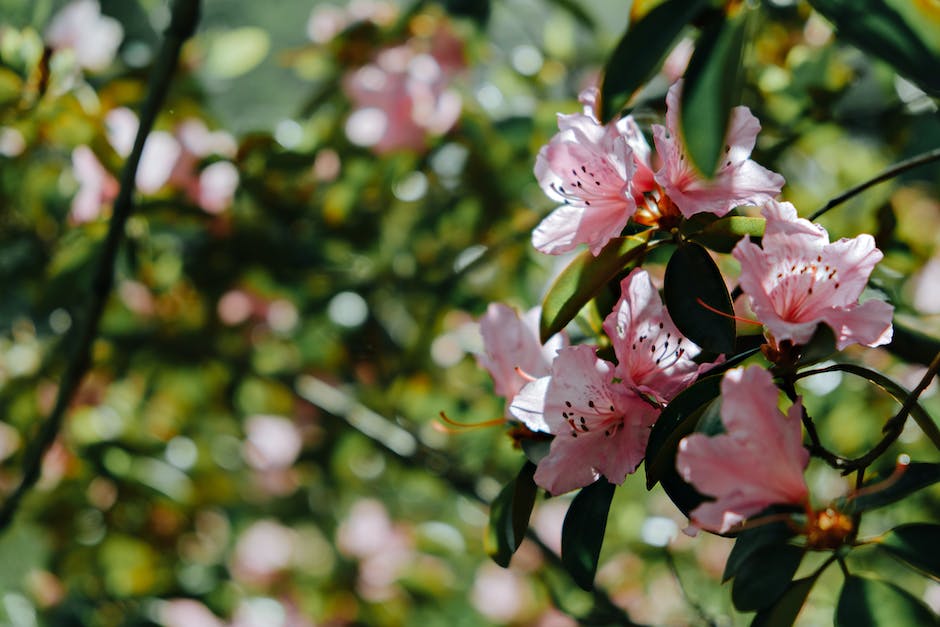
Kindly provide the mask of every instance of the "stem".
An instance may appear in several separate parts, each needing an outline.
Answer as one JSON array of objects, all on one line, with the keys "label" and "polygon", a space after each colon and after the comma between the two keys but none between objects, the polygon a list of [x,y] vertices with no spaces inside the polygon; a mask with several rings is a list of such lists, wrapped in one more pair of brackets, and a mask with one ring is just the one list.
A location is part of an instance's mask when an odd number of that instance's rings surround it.
[{"label": "stem", "polygon": [[23,475],[19,483],[0,508],[0,533],[8,527],[18,510],[21,501],[40,478],[43,457],[57,437],[72,399],[91,363],[91,347],[98,333],[100,320],[112,288],[115,261],[124,236],[125,226],[134,209],[133,197],[136,173],[145,142],[168,91],[182,45],[194,33],[199,15],[199,0],[175,0],[172,9],[172,16],[151,75],[146,99],[141,107],[140,122],[133,148],[121,172],[119,193],[115,201],[109,227],[92,280],[88,309],[75,327],[73,348],[60,382],[54,407],[25,451],[23,462]]},{"label": "stem", "polygon": [[879,183],[886,181],[914,168],[936,161],[940,161],[940,147],[900,162],[890,167],[873,178],[849,189],[840,195],[832,199],[807,218],[812,222],[830,210],[871,187]]},{"label": "stem", "polygon": [[[821,459],[827,463],[830,467],[840,470],[845,469],[846,459],[830,451],[824,446],[823,446],[814,422],[806,410],[805,406],[801,406],[801,419],[804,426],[810,439],[811,444],[808,448],[811,455]],[[782,389],[790,400],[795,403],[798,398],[795,387],[795,379],[792,374],[784,377],[781,383]]]}]

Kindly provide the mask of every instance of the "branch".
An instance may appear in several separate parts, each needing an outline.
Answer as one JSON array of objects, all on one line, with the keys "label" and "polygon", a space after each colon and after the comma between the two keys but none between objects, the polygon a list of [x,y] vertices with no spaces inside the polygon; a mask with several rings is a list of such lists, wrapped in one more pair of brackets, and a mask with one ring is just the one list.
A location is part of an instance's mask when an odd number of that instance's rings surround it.
[{"label": "branch", "polygon": [[171,21],[166,31],[163,43],[150,77],[146,99],[141,107],[140,122],[133,148],[125,163],[120,176],[120,189],[114,204],[108,231],[93,275],[87,310],[75,328],[71,353],[60,382],[54,407],[24,454],[23,474],[19,484],[0,507],[0,533],[9,526],[18,510],[21,501],[39,479],[43,457],[57,437],[72,399],[91,363],[91,347],[98,333],[100,321],[113,286],[114,264],[125,233],[125,226],[134,209],[133,196],[137,169],[146,139],[168,91],[182,45],[194,33],[199,14],[199,0],[174,0]]},{"label": "branch", "polygon": [[914,168],[936,161],[940,161],[940,147],[900,162],[884,171],[873,178],[849,189],[840,195],[832,199],[824,206],[808,217],[811,222],[815,220],[830,210],[871,187],[882,182],[886,181]]}]

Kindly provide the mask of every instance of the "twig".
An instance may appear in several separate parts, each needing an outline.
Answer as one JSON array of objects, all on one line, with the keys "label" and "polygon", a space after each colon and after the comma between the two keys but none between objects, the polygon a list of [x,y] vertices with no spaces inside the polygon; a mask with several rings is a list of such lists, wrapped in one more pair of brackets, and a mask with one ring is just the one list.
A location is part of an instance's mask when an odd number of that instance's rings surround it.
[{"label": "twig", "polygon": [[940,147],[900,162],[884,171],[871,179],[851,188],[828,202],[821,208],[808,217],[810,221],[815,220],[830,210],[871,187],[879,183],[886,181],[914,168],[936,161],[940,161]]},{"label": "twig", "polygon": [[113,285],[114,264],[124,236],[125,226],[134,208],[133,196],[137,169],[145,142],[168,91],[182,45],[195,30],[199,15],[199,0],[174,0],[171,21],[167,28],[162,46],[151,75],[146,99],[141,107],[139,127],[132,150],[121,172],[119,193],[115,200],[109,227],[92,280],[87,310],[75,328],[73,348],[60,382],[54,407],[25,452],[23,462],[23,475],[17,487],[4,502],[0,511],[0,532],[8,527],[15,515],[22,499],[36,483],[40,475],[43,457],[56,439],[71,401],[90,365],[92,344],[97,336],[100,320]]}]

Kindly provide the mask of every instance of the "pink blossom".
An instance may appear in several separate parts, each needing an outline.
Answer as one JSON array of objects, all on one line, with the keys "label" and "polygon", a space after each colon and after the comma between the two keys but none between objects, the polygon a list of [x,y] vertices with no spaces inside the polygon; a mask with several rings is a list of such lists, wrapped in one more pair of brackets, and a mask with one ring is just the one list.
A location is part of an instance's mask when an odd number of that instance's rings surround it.
[{"label": "pink blossom", "polygon": [[778,408],[778,391],[769,372],[757,366],[730,370],[721,383],[721,415],[726,433],[712,437],[697,433],[686,437],[680,443],[675,464],[682,477],[704,495],[715,497],[714,501],[703,503],[690,513],[692,526],[719,533],[726,533],[736,525],[773,504],[805,504],[809,493],[802,473],[809,460],[809,453],[802,445],[801,415],[802,407],[800,400],[793,404],[785,416]]},{"label": "pink blossom", "polygon": [[[521,317],[515,309],[500,303],[491,303],[480,321],[480,330],[483,338],[484,352],[478,358],[480,365],[488,370],[493,380],[495,393],[507,399],[506,416],[510,418],[509,406],[512,400],[532,377],[543,377],[550,372],[552,362],[559,350],[568,345],[567,335],[563,333],[553,335],[543,346],[539,338],[539,324],[541,309],[536,306]],[[538,430],[547,431],[546,427]]]},{"label": "pink blossom", "polygon": [[567,252],[585,242],[596,256],[610,239],[619,235],[636,209],[637,197],[642,197],[643,188],[633,189],[632,180],[651,182],[652,173],[649,167],[649,147],[633,119],[629,116],[602,126],[595,115],[596,88],[583,91],[579,98],[585,106],[582,114],[558,115],[559,132],[539,152],[536,160],[535,175],[542,189],[552,199],[565,204],[546,217],[533,233],[533,245],[542,252],[555,255]]},{"label": "pink blossom", "polygon": [[207,166],[200,173],[199,166],[201,160],[213,155],[233,158],[237,151],[237,144],[231,135],[223,131],[210,131],[202,121],[196,118],[190,118],[178,125],[174,133],[179,144],[180,150],[169,177],[169,182],[185,192],[188,198],[210,213],[217,214],[222,212],[230,206],[239,182],[238,169],[229,161],[217,161]]},{"label": "pink blossom", "polygon": [[667,101],[666,126],[653,125],[653,134],[658,154],[663,164],[655,178],[665,193],[686,218],[698,213],[711,213],[722,216],[739,205],[760,205],[773,199],[778,195],[785,181],[782,176],[764,168],[749,158],[755,144],[760,124],[747,107],[739,106],[733,109],[722,163],[712,179],[705,178],[694,168],[680,139],[679,103],[682,81],[678,81],[668,90]]},{"label": "pink blossom", "polygon": [[94,72],[102,71],[110,65],[123,38],[123,28],[118,20],[101,14],[100,5],[96,0],[78,0],[67,5],[54,16],[45,32],[45,39],[53,49],[69,49],[73,51],[77,64],[81,67]]},{"label": "pink blossom", "polygon": [[80,187],[72,200],[70,213],[70,217],[73,222],[79,224],[95,220],[100,216],[102,207],[111,203],[117,196],[119,189],[118,181],[104,168],[90,147],[82,145],[75,148],[72,153],[72,162],[73,174]]},{"label": "pink blossom", "polygon": [[[147,136],[138,166],[135,182],[138,190],[145,194],[152,194],[157,192],[169,181],[174,165],[179,157],[181,150],[180,145],[172,135],[163,131],[153,131]],[[109,141],[119,155],[126,158],[130,155],[138,131],[139,123],[137,116],[127,107],[119,107],[108,112],[105,121]]]},{"label": "pink blossom", "polygon": [[663,403],[667,402],[691,383],[704,370],[713,364],[698,364],[691,360],[700,352],[699,347],[684,337],[674,325],[646,271],[636,268],[621,283],[621,298],[604,322],[604,330],[611,340],[618,360],[616,374],[626,385]]},{"label": "pink blossom", "polygon": [[836,347],[840,350],[853,343],[876,346],[888,343],[892,337],[892,306],[880,300],[870,300],[860,304],[858,300],[874,267],[884,257],[870,235],[864,234],[852,239],[844,238],[830,244],[828,234],[821,226],[799,218],[791,203],[770,202],[763,207],[763,214],[767,221],[761,249],[747,238],[738,243],[732,254],[742,265],[741,286],[750,299],[753,311],[777,342],[788,340],[798,345],[809,341],[819,323],[829,325],[836,337]]}]

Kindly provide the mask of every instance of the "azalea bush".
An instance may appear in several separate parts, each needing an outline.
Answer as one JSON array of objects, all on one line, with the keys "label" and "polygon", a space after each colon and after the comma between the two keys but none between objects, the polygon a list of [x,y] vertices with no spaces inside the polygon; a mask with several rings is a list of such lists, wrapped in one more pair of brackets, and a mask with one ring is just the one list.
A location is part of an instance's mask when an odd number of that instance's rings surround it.
[{"label": "azalea bush", "polygon": [[940,340],[937,77],[940,19],[928,2],[774,2],[502,0],[498,2],[328,2],[0,0],[0,271],[6,292],[0,304],[0,623],[214,626],[346,624],[933,624],[940,606],[937,509]]}]

